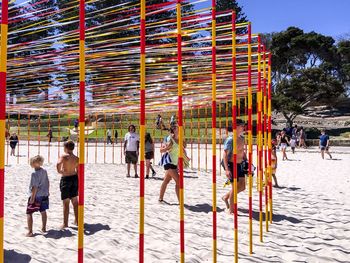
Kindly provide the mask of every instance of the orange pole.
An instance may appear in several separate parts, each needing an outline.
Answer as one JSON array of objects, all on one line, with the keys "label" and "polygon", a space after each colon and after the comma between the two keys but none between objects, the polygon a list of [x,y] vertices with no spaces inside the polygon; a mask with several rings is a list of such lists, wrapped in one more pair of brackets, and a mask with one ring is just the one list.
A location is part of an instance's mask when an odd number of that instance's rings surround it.
[{"label": "orange pole", "polygon": [[27,159],[29,165],[30,162],[30,114],[28,114],[28,120],[27,135]]}]

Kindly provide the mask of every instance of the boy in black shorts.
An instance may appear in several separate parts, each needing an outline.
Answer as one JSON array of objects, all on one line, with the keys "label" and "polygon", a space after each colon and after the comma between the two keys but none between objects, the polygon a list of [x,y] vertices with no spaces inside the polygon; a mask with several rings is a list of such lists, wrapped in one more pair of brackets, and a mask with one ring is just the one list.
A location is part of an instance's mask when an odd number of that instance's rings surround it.
[{"label": "boy in black shorts", "polygon": [[73,151],[75,146],[73,141],[70,140],[64,143],[64,150],[65,154],[61,155],[59,159],[56,166],[58,173],[62,175],[60,182],[61,198],[63,202],[63,224],[61,229],[68,227],[69,207],[70,202],[72,203],[74,211],[75,219],[74,224],[77,225],[78,223],[78,176],[79,158],[74,155]]}]

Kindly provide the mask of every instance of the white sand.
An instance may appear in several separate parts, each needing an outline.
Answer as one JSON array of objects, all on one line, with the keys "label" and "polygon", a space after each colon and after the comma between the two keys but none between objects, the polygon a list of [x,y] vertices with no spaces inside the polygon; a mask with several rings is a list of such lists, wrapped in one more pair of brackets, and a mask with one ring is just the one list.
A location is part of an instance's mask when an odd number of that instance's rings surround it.
[{"label": "white sand", "polygon": [[[254,255],[248,255],[248,191],[239,194],[239,238],[240,262],[350,262],[350,149],[342,148],[331,148],[339,152],[334,155],[335,160],[322,160],[318,153],[299,152],[294,155],[288,153],[293,161],[279,161],[277,174],[281,188],[274,188],[274,222],[270,227],[270,232],[264,235],[264,243],[259,243],[258,196],[254,188]],[[85,262],[138,262],[139,180],[132,178],[126,178],[125,165],[113,164],[103,164],[104,160],[103,145],[99,145],[97,155],[99,164],[86,164],[85,221],[86,225],[85,246]],[[5,262],[77,262],[77,228],[69,228],[63,231],[57,230],[61,223],[62,211],[59,189],[59,177],[55,170],[55,164],[45,165],[51,181],[50,210],[48,212],[48,235],[39,234],[41,223],[40,214],[34,214],[34,230],[37,235],[33,238],[25,238],[26,217],[25,212],[29,180],[31,169],[27,163],[27,145],[20,145],[20,158],[10,157],[6,168],[5,205]],[[160,167],[155,167],[158,173],[157,178],[146,181],[145,207],[146,211],[145,228],[145,262],[177,262],[179,258],[179,214],[173,181],[168,188],[164,199],[172,205],[158,204],[158,197],[163,171]],[[211,173],[197,172],[186,173],[185,184],[185,222],[186,262],[212,262],[212,252]],[[233,262],[233,219],[223,211],[224,205],[219,198],[228,190],[221,187],[226,179],[218,176],[218,262]],[[202,145],[201,158],[202,168],[205,167],[205,146]],[[52,162],[57,161],[57,154],[52,147],[50,157]],[[115,163],[120,163],[120,152],[115,149]],[[39,151],[34,145],[30,147],[30,157]],[[41,154],[47,159],[47,147],[40,147]],[[89,162],[94,162],[94,147],[89,153]],[[111,152],[106,153],[106,162],[112,163]],[[198,162],[198,155],[194,153],[194,168]],[[211,157],[206,159],[210,170]],[[74,219],[71,210],[70,223]]]}]

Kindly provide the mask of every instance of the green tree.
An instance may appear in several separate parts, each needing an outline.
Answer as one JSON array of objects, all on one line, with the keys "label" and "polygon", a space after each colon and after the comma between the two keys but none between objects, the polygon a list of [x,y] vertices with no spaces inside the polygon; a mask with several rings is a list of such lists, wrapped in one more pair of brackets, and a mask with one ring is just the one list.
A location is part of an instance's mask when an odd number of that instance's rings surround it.
[{"label": "green tree", "polygon": [[316,103],[331,104],[337,98],[345,92],[345,88],[340,65],[340,61],[341,56],[333,38],[313,32],[307,33],[300,29],[295,27],[289,27],[287,30],[269,35],[265,36],[264,41],[271,45],[270,50],[272,54],[273,101],[273,107],[284,115],[287,122],[291,125],[296,116],[303,113],[306,108],[311,105]]}]

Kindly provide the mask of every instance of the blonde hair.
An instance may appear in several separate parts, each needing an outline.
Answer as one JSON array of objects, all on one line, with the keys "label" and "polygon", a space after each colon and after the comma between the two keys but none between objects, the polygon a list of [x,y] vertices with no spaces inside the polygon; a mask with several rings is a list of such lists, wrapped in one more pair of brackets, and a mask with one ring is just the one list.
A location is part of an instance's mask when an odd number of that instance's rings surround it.
[{"label": "blonde hair", "polygon": [[36,163],[37,163],[41,166],[42,166],[44,162],[44,158],[42,156],[38,155],[35,156],[31,158],[30,159],[30,164],[33,168],[33,164]]}]

